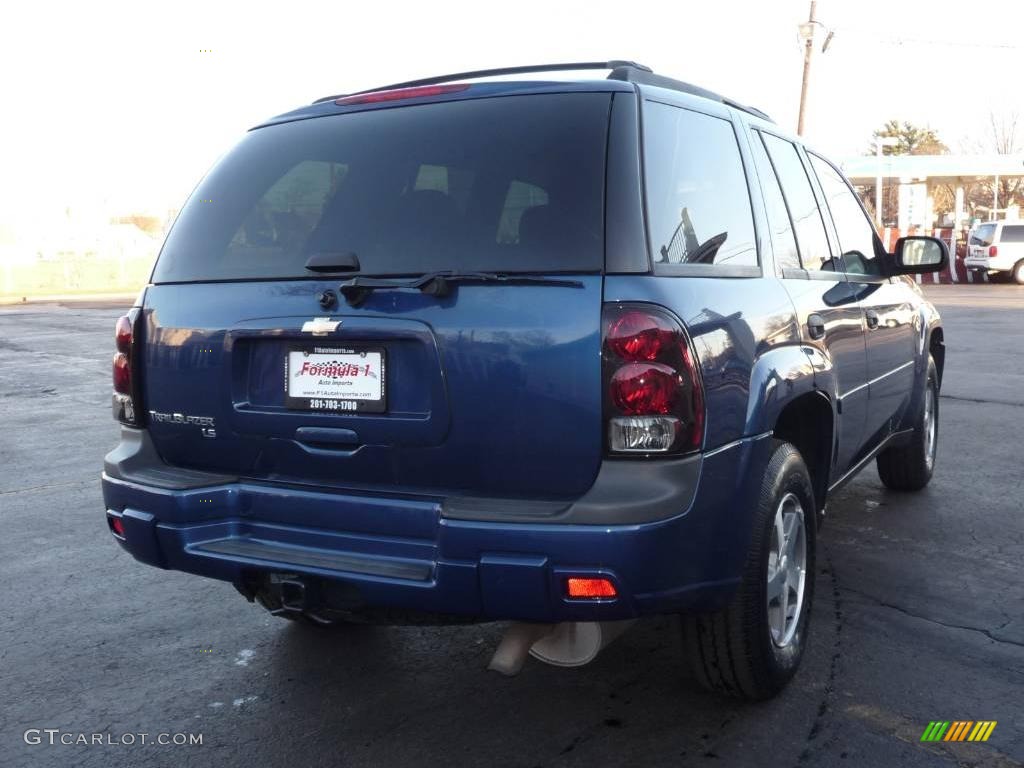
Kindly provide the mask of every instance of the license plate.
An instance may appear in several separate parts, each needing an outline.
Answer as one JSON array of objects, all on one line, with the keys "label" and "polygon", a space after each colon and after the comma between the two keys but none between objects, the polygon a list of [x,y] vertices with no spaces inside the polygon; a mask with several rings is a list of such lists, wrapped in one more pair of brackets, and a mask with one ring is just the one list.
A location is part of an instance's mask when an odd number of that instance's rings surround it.
[{"label": "license plate", "polygon": [[285,361],[285,405],[289,408],[333,412],[366,412],[378,413],[386,411],[385,354],[383,349],[340,346],[309,345],[288,349]]}]

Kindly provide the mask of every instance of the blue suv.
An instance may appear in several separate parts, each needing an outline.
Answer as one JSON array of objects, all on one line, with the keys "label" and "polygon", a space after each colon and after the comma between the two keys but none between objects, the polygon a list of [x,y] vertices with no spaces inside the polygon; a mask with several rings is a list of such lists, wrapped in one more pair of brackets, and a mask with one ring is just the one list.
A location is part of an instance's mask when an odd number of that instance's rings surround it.
[{"label": "blue suv", "polygon": [[[853,190],[836,167],[753,109],[629,62],[614,61],[465,73],[325,99],[258,125],[208,173],[182,209],[137,304],[117,322],[113,404],[122,441],[105,459],[102,481],[108,528],[143,563],[226,581],[279,616],[320,626],[513,620],[492,666],[514,673],[529,653],[557,664],[583,664],[632,619],[653,613],[681,615],[686,652],[699,680],[711,688],[754,700],[772,696],[793,676],[805,651],[815,572],[815,538],[830,494],[873,460],[888,487],[911,492],[927,485],[934,466],[944,348],[939,316],[907,274],[941,270],[949,255],[941,240],[908,236],[886,253]],[[504,74],[609,68],[608,79],[499,79]]]}]

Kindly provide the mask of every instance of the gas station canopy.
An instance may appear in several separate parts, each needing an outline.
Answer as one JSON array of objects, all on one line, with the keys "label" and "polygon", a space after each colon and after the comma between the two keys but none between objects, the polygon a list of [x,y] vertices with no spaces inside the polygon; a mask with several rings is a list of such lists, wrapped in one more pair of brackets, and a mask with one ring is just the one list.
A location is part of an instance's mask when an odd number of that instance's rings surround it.
[{"label": "gas station canopy", "polygon": [[908,181],[928,179],[937,182],[973,179],[980,177],[990,177],[1024,176],[1024,154],[1006,155],[884,155],[880,157],[873,155],[848,158],[839,164],[852,183],[864,183],[874,180],[880,176],[885,179],[894,178]]}]

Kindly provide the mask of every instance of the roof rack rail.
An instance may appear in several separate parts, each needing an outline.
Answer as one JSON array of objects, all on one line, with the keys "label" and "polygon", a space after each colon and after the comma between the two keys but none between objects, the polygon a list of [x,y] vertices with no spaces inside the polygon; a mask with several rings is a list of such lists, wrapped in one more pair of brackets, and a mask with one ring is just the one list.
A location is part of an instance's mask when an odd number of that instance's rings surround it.
[{"label": "roof rack rail", "polygon": [[554,71],[592,70],[606,69],[615,71],[627,69],[638,72],[652,72],[647,66],[630,61],[612,60],[600,62],[581,62],[518,66],[456,73],[402,82],[360,91],[350,94],[339,94],[320,98],[313,102],[315,104],[330,101],[348,95],[356,95],[378,91],[433,85],[457,80],[472,79],[502,75],[521,74]]},{"label": "roof rack rail", "polygon": [[769,122],[775,123],[767,114],[758,109],[735,101],[709,90],[678,80],[654,73],[650,68],[636,65],[631,62],[621,62],[620,66],[614,67],[607,78],[628,82],[655,86],[714,100],[756,116]]},{"label": "roof rack rail", "polygon": [[608,79],[660,87],[710,99],[741,110],[770,122],[774,122],[768,115],[757,109],[740,103],[703,88],[655,73],[647,66],[628,60],[610,60],[608,61],[559,63],[509,67],[462,72],[396,83],[355,92],[351,94],[337,94],[317,99],[314,104],[335,100],[344,96],[364,94],[372,92],[433,85],[459,80],[473,79],[503,75],[582,70],[611,70]]}]

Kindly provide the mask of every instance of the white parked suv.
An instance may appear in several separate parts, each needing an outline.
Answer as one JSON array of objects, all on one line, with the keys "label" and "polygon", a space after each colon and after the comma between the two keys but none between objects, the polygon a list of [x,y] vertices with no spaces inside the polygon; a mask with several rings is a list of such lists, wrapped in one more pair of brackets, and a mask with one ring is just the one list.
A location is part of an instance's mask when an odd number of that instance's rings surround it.
[{"label": "white parked suv", "polygon": [[978,272],[987,272],[990,276],[1009,275],[1017,284],[1024,284],[1024,221],[1014,220],[982,223],[970,232],[968,244],[968,251],[964,262],[967,269]]}]

